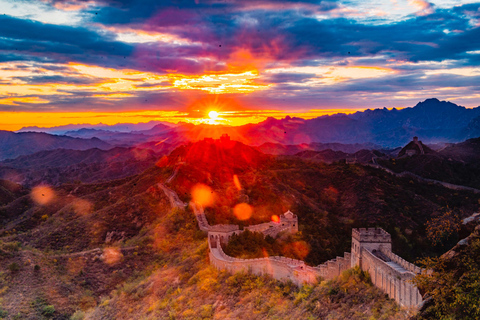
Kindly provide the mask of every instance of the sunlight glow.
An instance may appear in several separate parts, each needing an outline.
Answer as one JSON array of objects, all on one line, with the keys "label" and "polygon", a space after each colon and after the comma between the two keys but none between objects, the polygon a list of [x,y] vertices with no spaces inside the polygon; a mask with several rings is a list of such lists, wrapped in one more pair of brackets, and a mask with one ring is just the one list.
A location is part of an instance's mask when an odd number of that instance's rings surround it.
[{"label": "sunlight glow", "polygon": [[218,112],[214,111],[210,111],[208,115],[209,115],[209,117],[213,120],[217,119],[219,115]]},{"label": "sunlight glow", "polygon": [[250,93],[256,91],[267,89],[270,85],[255,83],[254,80],[258,78],[258,72],[254,71],[248,71],[241,73],[217,74],[197,75],[193,76],[179,75],[170,75],[174,87],[184,90],[199,90],[206,91],[213,94],[238,93]]}]

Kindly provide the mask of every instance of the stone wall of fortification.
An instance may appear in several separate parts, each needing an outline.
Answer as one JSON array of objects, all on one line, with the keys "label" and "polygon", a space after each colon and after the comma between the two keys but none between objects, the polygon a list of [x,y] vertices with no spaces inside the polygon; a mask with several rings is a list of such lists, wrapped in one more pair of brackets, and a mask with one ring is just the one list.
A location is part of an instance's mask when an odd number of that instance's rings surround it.
[{"label": "stone wall of fortification", "polygon": [[[237,226],[223,225],[212,226],[213,229],[218,229],[219,234],[210,230],[208,239],[210,251],[209,256],[211,264],[218,269],[233,272],[248,272],[258,275],[268,275],[278,280],[285,281],[289,280],[298,285],[317,282],[319,278],[328,279],[333,279],[352,266],[358,265],[363,270],[369,272],[372,279],[373,284],[379,288],[403,307],[416,307],[422,302],[422,298],[417,287],[413,284],[412,280],[416,274],[422,272],[420,268],[396,255],[391,250],[391,239],[389,234],[381,229],[353,229],[352,234],[352,253],[344,253],[344,257],[338,257],[315,267],[307,266],[304,261],[277,256],[254,259],[241,259],[228,256],[223,251],[222,246],[228,240],[222,236],[243,231],[233,228]],[[226,233],[229,228],[233,231]],[[266,226],[260,228],[255,230],[261,230]]]},{"label": "stone wall of fortification", "polygon": [[376,256],[370,251],[366,249],[361,249],[361,269],[369,272],[374,285],[379,288],[403,307],[417,307],[422,302],[422,298],[417,287],[413,284],[412,280],[415,276],[415,273],[403,268],[399,268],[397,264],[390,264],[382,260]]},{"label": "stone wall of fortification", "polygon": [[345,253],[345,257],[338,257],[316,267],[307,266],[304,261],[277,256],[271,257],[252,259],[241,259],[232,257],[225,254],[218,239],[216,243],[210,243],[210,237],[209,240],[210,254],[209,252],[210,263],[216,268],[220,270],[226,270],[233,273],[238,272],[249,272],[258,275],[268,275],[278,280],[285,281],[289,280],[299,286],[306,283],[313,283],[317,282],[319,277],[326,279],[332,279],[338,276],[345,270],[350,269],[350,253]]}]

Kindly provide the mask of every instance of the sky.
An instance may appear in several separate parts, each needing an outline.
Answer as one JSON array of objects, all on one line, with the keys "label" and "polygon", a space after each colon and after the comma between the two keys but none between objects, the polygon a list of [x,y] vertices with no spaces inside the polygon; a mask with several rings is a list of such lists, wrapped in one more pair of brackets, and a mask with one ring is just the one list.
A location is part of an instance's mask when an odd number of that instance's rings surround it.
[{"label": "sky", "polygon": [[[17,130],[24,126],[38,125],[47,127],[71,123],[90,123],[147,122],[151,120],[220,123],[234,125],[259,122],[270,116],[280,118],[290,114],[307,118],[339,112],[349,113],[368,108],[412,107],[420,101],[434,97],[468,107],[480,106],[480,2],[445,0],[339,0],[335,1],[297,0],[280,1],[262,0],[0,0],[0,129]],[[217,111],[216,120],[208,117],[209,111]]]}]

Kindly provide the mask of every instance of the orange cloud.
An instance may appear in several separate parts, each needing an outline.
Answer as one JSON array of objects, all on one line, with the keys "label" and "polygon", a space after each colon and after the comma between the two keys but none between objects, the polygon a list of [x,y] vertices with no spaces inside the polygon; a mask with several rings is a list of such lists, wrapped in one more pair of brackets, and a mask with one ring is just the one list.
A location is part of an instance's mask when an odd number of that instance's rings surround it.
[{"label": "orange cloud", "polygon": [[247,93],[267,89],[271,85],[258,84],[253,81],[258,78],[258,73],[254,71],[247,71],[242,73],[209,74],[202,75],[186,76],[187,75],[170,74],[169,76],[175,88],[185,90],[189,89],[192,90],[202,90],[214,94],[237,93]]},{"label": "orange cloud", "polygon": [[416,14],[419,15],[425,15],[432,14],[434,11],[432,4],[424,0],[408,0],[408,4],[413,7],[419,10]]}]

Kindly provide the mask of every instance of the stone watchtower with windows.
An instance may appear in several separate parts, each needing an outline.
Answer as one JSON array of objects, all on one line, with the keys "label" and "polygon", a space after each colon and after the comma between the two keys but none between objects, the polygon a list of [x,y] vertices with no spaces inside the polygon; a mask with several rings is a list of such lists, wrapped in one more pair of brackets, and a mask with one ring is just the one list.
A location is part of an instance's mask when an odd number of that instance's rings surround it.
[{"label": "stone watchtower with windows", "polygon": [[352,232],[351,262],[351,267],[360,266],[363,270],[362,265],[362,249],[366,249],[371,252],[376,251],[383,251],[392,252],[391,239],[391,235],[384,230],[380,228],[360,228],[358,229],[353,229]]},{"label": "stone watchtower with windows", "polygon": [[280,216],[280,222],[282,227],[289,227],[291,232],[293,233],[298,232],[298,219],[297,215],[293,214],[289,209],[288,211],[281,215]]}]

